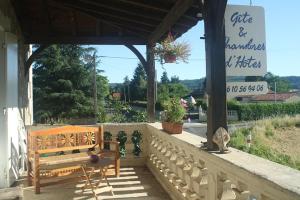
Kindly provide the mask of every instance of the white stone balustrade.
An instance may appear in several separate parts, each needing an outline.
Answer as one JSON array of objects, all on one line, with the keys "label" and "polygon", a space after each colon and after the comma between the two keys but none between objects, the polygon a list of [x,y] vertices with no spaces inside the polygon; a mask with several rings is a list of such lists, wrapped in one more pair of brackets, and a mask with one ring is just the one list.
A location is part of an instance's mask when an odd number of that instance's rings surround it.
[{"label": "white stone balustrade", "polygon": [[[231,153],[227,154],[208,153],[204,150],[200,149],[201,144],[205,139],[195,135],[185,132],[178,135],[170,135],[162,131],[159,123],[147,125],[150,143],[155,145],[149,145],[149,151],[151,155],[147,162],[148,167],[167,191],[170,195],[172,199],[180,200],[180,199],[203,200],[300,200],[300,172],[295,170],[249,154],[231,148]],[[155,162],[151,162],[151,157],[156,157]]]},{"label": "white stone balustrade", "polygon": [[[121,159],[121,166],[138,166],[146,165],[160,183],[174,200],[300,200],[300,172],[296,170],[275,163],[240,151],[230,147],[230,153],[226,154],[210,153],[200,148],[202,142],[207,140],[196,135],[185,132],[178,135],[170,135],[161,130],[161,123],[149,124],[142,123],[132,124],[127,124],[104,124],[104,130],[110,132],[114,141],[119,131],[125,131],[127,135],[126,150],[127,152],[125,157]],[[136,129],[142,133],[141,154],[138,156],[133,155],[132,151],[134,146],[131,140],[131,135]]]}]

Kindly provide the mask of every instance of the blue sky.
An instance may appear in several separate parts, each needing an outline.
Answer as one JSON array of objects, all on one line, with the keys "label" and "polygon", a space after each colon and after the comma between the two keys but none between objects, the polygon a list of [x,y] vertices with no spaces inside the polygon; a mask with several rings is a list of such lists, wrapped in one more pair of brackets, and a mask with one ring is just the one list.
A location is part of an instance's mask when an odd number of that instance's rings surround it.
[{"label": "blue sky", "polygon": [[[281,76],[288,76],[292,75],[296,76],[300,76],[300,53],[299,49],[300,45],[300,1],[298,0],[275,1],[269,0],[252,0],[253,5],[264,7],[265,11],[266,35],[267,59],[267,65],[268,71]],[[197,79],[205,76],[205,58],[204,41],[200,39],[204,31],[203,22],[199,22],[196,26],[191,29],[180,38],[178,38],[191,44],[191,54],[188,65],[184,63],[174,64],[165,64],[163,69],[160,63],[156,63],[157,74],[158,80],[165,68],[169,77],[174,75],[179,76],[180,79]],[[119,82],[123,82],[123,78],[127,75],[131,79],[138,62],[139,62],[135,55],[128,49],[123,46],[104,45],[95,47],[98,49],[98,55],[102,56],[117,57],[124,57],[128,59],[108,58],[101,58],[101,64],[97,67],[105,71],[104,75],[108,77],[109,81],[113,83]],[[228,4],[249,5],[250,0],[228,0]],[[145,46],[136,46],[140,51],[141,53],[145,54]]]}]

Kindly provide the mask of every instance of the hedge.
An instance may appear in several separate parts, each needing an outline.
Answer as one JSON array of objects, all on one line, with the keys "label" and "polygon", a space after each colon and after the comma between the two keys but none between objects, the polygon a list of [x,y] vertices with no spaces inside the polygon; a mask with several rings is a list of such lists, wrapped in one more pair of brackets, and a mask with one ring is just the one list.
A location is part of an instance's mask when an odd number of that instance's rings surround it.
[{"label": "hedge", "polygon": [[239,120],[243,120],[245,121],[252,120],[256,120],[268,117],[282,116],[285,115],[293,115],[300,114],[300,102],[296,103],[262,103],[244,104],[232,103],[228,104],[228,110],[236,110],[238,113]]}]

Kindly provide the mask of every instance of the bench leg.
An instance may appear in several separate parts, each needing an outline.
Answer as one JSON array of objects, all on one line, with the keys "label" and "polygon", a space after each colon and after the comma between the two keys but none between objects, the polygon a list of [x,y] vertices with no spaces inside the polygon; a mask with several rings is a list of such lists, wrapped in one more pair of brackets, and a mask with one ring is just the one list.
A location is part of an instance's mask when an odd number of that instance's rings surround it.
[{"label": "bench leg", "polygon": [[36,194],[40,194],[40,171],[39,160],[39,156],[37,153],[34,158],[35,162],[34,161],[33,177],[34,175],[33,179],[35,191]]},{"label": "bench leg", "polygon": [[27,167],[27,178],[28,186],[32,186],[32,169],[31,162],[28,162]]},{"label": "bench leg", "polygon": [[115,174],[118,178],[120,175],[120,158],[116,158],[115,163]]}]

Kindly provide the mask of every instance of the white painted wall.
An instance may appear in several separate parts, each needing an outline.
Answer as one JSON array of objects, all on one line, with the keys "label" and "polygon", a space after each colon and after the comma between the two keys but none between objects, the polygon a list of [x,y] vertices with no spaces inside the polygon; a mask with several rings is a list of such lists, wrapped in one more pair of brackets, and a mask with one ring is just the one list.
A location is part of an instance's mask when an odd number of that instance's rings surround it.
[{"label": "white painted wall", "polygon": [[2,44],[4,44],[5,40],[5,34],[3,30],[0,30],[0,83],[0,188],[6,187],[8,184],[8,178],[7,174],[8,164],[7,158],[8,152],[8,146],[7,142],[8,138],[6,128],[7,128],[6,111],[6,74],[5,53],[5,49]]},{"label": "white painted wall", "polygon": [[[24,62],[25,52],[27,49],[22,43],[22,38],[18,38],[12,34],[20,31],[14,12],[9,0],[0,0],[0,188],[9,187],[25,168],[26,152],[26,138],[25,119],[27,125],[32,123],[32,74],[30,74],[29,79],[24,75]],[[26,94],[26,89],[29,92]],[[18,44],[21,48],[18,48]]]},{"label": "white painted wall", "polygon": [[19,157],[19,137],[18,128],[20,113],[19,115],[18,102],[18,45],[16,36],[9,33],[5,33],[6,39],[6,65],[7,69],[6,82],[7,80],[6,87],[6,107],[7,123],[7,127],[8,141],[7,139],[8,147],[8,171],[9,177],[8,184],[11,185],[19,175],[18,159]]}]

